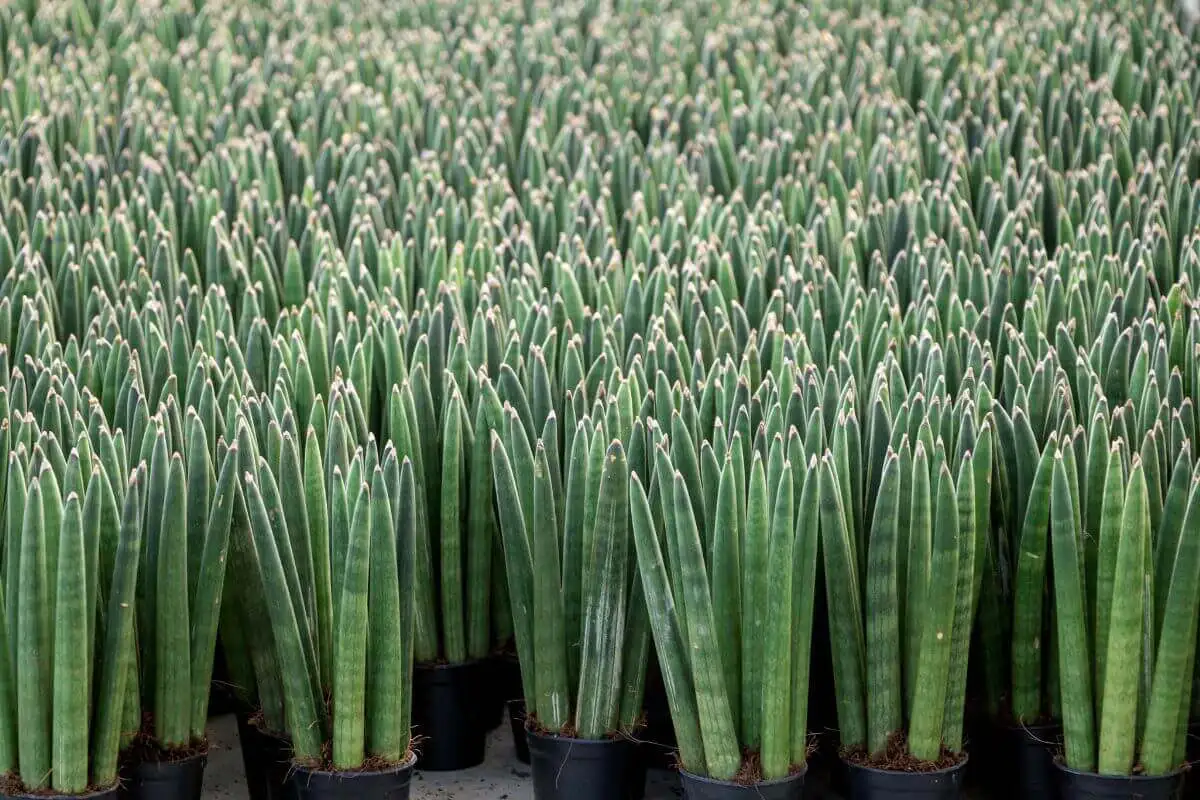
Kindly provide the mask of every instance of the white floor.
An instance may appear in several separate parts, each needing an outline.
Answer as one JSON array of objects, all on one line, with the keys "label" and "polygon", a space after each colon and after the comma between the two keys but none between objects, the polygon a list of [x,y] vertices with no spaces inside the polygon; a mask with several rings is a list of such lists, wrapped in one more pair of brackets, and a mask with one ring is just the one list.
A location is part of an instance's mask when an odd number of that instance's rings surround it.
[{"label": "white floor", "polygon": [[[514,755],[511,735],[507,726],[501,726],[490,735],[485,763],[477,768],[451,773],[418,772],[414,780],[412,800],[532,800],[533,795],[528,766],[520,763]],[[205,778],[204,800],[248,800],[244,773],[235,721],[231,715],[210,720],[209,737],[211,746]],[[675,800],[681,796],[676,781],[673,785],[667,772],[651,771],[645,800]]]}]

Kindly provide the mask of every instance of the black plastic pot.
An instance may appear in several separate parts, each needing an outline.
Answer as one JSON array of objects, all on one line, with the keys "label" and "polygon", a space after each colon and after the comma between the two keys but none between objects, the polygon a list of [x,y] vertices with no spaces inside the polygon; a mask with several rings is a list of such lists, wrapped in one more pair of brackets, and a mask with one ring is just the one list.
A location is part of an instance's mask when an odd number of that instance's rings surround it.
[{"label": "black plastic pot", "polygon": [[[484,700],[479,707],[481,723],[485,730],[491,730],[503,724],[505,716],[505,704],[515,697],[521,697],[521,667],[517,665],[516,656],[503,652],[486,660],[484,679]],[[511,692],[512,678],[511,673],[515,671],[517,676],[516,680],[517,688],[516,693]]]},{"label": "black plastic pot", "polygon": [[1014,726],[1008,729],[1009,745],[1008,749],[1012,754],[1012,760],[1006,782],[1010,788],[1008,795],[1030,800],[1058,800],[1058,778],[1055,770],[1054,753],[1061,739],[1061,726],[1056,724],[1028,726]]},{"label": "black plastic pot", "polygon": [[207,757],[207,753],[199,753],[177,761],[167,762],[143,762],[134,766],[131,772],[128,796],[134,800],[200,800]]},{"label": "black plastic pot", "polygon": [[629,762],[626,772],[626,788],[625,797],[629,800],[643,800],[645,792],[648,769],[648,749],[639,742],[631,742]]},{"label": "black plastic pot", "polygon": [[677,747],[673,745],[669,746],[665,745],[659,741],[649,739],[647,735],[639,733],[636,748],[646,769],[664,771],[674,775],[678,775],[678,768]]},{"label": "black plastic pot", "polygon": [[1183,797],[1184,769],[1161,776],[1107,776],[1073,770],[1060,763],[1056,763],[1061,800],[1179,800]]},{"label": "black plastic pot", "polygon": [[506,717],[506,703],[523,695],[519,663],[515,655],[508,653],[500,653],[488,659],[486,670],[486,700],[480,707],[482,723],[485,729],[490,731],[501,725]]},{"label": "black plastic pot", "polygon": [[799,800],[803,799],[807,770],[807,766],[801,771],[783,779],[746,785],[704,777],[680,770],[680,777],[685,800]]},{"label": "black plastic pot", "polygon": [[850,800],[959,800],[967,761],[965,757],[961,762],[949,768],[927,772],[901,772],[874,768],[847,762]]},{"label": "black plastic pot", "polygon": [[499,726],[503,721],[505,713],[505,704],[503,698],[503,692],[500,688],[500,679],[497,673],[499,669],[498,659],[491,658],[487,660],[486,679],[480,705],[477,708],[479,723],[485,731],[489,731]]},{"label": "black plastic pot", "polygon": [[505,652],[498,657],[500,682],[499,687],[504,701],[523,698],[524,691],[520,664],[518,656],[514,653]]},{"label": "black plastic pot", "polygon": [[966,740],[972,756],[964,778],[964,785],[967,790],[998,800],[1011,800],[1016,782],[1012,777],[1015,754],[1016,736],[1007,725],[1002,724],[989,714],[979,708],[971,709],[969,700],[964,719]]},{"label": "black plastic pot", "polygon": [[487,701],[486,673],[487,661],[472,661],[459,664],[437,665],[417,665],[414,670],[413,689],[413,725],[420,742],[416,745],[420,770],[447,771],[470,768],[483,762],[487,732],[480,709]]},{"label": "black plastic pot", "polygon": [[597,741],[547,735],[527,730],[531,762],[535,800],[640,800],[644,792],[645,769],[640,771],[641,785],[637,785],[638,772],[634,760],[631,743],[623,738]]},{"label": "black plastic pot", "polygon": [[108,789],[69,795],[41,793],[34,794],[20,793],[1,793],[0,798],[7,800],[117,800],[119,793],[118,787],[114,786]]},{"label": "black plastic pot", "polygon": [[660,670],[655,663],[653,670],[648,671],[644,698],[645,726],[638,734],[639,748],[643,753],[648,767],[654,769],[675,770],[675,763],[676,738]]},{"label": "black plastic pot", "polygon": [[[1200,762],[1200,722],[1192,721],[1188,727],[1186,746],[1186,759],[1190,765]],[[1188,800],[1200,800],[1200,769],[1192,768],[1187,771],[1184,781],[1184,797]]]},{"label": "black plastic pot", "polygon": [[293,800],[295,792],[289,780],[292,754],[290,743],[285,739],[263,730],[244,713],[239,712],[236,716],[243,760],[250,800]]},{"label": "black plastic pot", "polygon": [[531,759],[528,741],[525,732],[525,701],[521,699],[508,700],[507,707],[516,756],[521,763],[529,764]]},{"label": "black plastic pot", "polygon": [[415,756],[409,759],[407,763],[382,771],[344,772],[331,772],[312,770],[298,766],[294,767],[290,780],[298,800],[408,800],[413,771],[416,760]]}]

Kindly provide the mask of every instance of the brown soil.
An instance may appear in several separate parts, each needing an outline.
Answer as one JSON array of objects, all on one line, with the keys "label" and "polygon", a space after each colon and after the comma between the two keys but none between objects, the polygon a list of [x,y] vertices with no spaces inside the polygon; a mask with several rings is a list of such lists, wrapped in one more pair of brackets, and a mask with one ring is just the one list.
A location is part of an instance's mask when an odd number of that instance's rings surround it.
[{"label": "brown soil", "polygon": [[[1133,776],[1146,776],[1147,774],[1143,765],[1139,762],[1134,764],[1130,774]],[[1175,768],[1180,770],[1185,769],[1190,769],[1190,762],[1184,761]]]},{"label": "brown soil", "polygon": [[252,728],[256,729],[259,733],[281,741],[285,741],[292,745],[292,738],[285,733],[281,733],[276,730],[272,730],[266,726],[266,717],[262,711],[254,711],[251,715],[246,718],[246,724]]},{"label": "brown soil", "polygon": [[577,738],[578,734],[578,730],[572,723],[568,723],[564,728],[557,730],[553,730],[542,724],[535,714],[526,714],[526,723],[534,732],[544,736],[551,736],[571,738]]},{"label": "brown soil", "polygon": [[[363,764],[356,772],[380,772],[394,768],[399,765],[390,762],[380,756],[372,755],[368,755]],[[406,763],[411,757],[411,749],[399,763],[402,764]]]},{"label": "brown soil", "polygon": [[862,766],[890,771],[916,773],[934,772],[952,767],[961,762],[965,756],[944,749],[938,760],[933,762],[918,760],[907,751],[907,740],[903,733],[897,732],[889,739],[887,747],[883,754],[875,756],[868,755],[865,750],[858,748],[851,750],[845,749],[840,753],[847,762]]},{"label": "brown soil", "polygon": [[744,751],[741,765],[732,782],[745,786],[750,786],[762,781],[762,768],[760,754],[753,751]]},{"label": "brown soil", "polygon": [[[741,765],[731,782],[743,786],[751,786],[760,783],[764,780],[760,753],[747,749],[743,749]],[[805,764],[792,765],[789,771],[789,775],[795,775],[804,771]],[[811,741],[808,747],[810,754],[814,746]]]},{"label": "brown soil", "polygon": [[0,776],[0,795],[9,796],[24,793],[24,789],[18,776],[12,773],[6,773]]},{"label": "brown soil", "polygon": [[621,736],[637,743],[641,742],[637,735],[646,728],[647,724],[644,713],[636,719],[632,726],[623,729],[619,732]]},{"label": "brown soil", "polygon": [[[541,723],[534,714],[526,716],[527,725],[536,733],[543,736],[570,738],[579,738],[577,729],[573,723],[568,723],[564,728],[557,730],[551,729]],[[608,740],[627,739],[637,743],[636,732],[642,729],[643,725],[640,720],[632,730],[611,731],[606,733],[604,738]]]},{"label": "brown soil", "polygon": [[157,763],[170,764],[182,762],[196,756],[207,754],[209,747],[207,740],[197,740],[182,748],[164,748],[153,738],[153,719],[148,713],[143,718],[142,728],[122,755],[122,759],[128,763]]},{"label": "brown soil", "polygon": [[[0,774],[0,796],[11,797],[24,795],[52,797],[62,797],[62,793],[49,789],[32,790],[24,786],[19,777],[13,773]],[[79,794],[88,794],[101,791],[103,787],[89,785],[87,789]]]},{"label": "brown soil", "polygon": [[335,772],[341,774],[355,774],[381,772],[389,770],[408,762],[413,756],[418,738],[414,736],[410,744],[410,748],[399,762],[392,762],[378,756],[368,755],[359,767],[347,770],[334,768],[332,762],[332,755],[331,742],[325,741],[322,746],[322,753],[319,763],[311,760],[301,761],[297,760],[294,764],[313,771],[326,772]]},{"label": "brown soil", "polygon": [[[820,746],[820,736],[816,733],[810,733],[807,740],[805,758],[806,756],[806,761],[811,760],[812,756],[816,753]],[[799,767],[795,767],[794,769],[799,769]]]}]

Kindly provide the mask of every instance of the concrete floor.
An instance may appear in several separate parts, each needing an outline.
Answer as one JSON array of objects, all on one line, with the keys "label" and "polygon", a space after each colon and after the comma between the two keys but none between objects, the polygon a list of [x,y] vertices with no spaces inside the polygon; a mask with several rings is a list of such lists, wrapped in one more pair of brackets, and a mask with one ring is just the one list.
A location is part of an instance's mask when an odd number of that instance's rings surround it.
[{"label": "concrete floor", "polygon": [[[417,772],[413,784],[412,800],[532,800],[533,796],[529,767],[519,762],[514,755],[511,734],[507,726],[503,726],[490,733],[485,763],[476,768],[453,773]],[[203,800],[248,800],[248,796],[236,724],[232,716],[223,716],[210,720],[209,734],[210,750],[204,785]],[[677,782],[669,772],[653,770],[649,778],[645,800],[677,800],[681,795]]]}]

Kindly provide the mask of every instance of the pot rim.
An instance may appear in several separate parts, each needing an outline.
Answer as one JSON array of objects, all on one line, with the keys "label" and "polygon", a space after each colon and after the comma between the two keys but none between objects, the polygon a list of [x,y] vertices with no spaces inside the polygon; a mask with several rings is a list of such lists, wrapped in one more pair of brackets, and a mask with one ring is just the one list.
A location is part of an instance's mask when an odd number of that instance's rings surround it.
[{"label": "pot rim", "polygon": [[865,765],[841,757],[841,761],[849,768],[875,773],[890,775],[935,776],[949,774],[964,769],[969,761],[969,753],[963,752],[960,760],[951,766],[936,770],[922,771],[893,770]]},{"label": "pot rim", "polygon": [[359,769],[355,770],[327,770],[310,768],[294,761],[290,763],[291,770],[297,774],[302,773],[315,776],[327,777],[368,776],[393,774],[413,769],[417,761],[417,754],[410,749],[409,755],[404,762],[390,766],[386,769],[374,770]]},{"label": "pot rim", "polygon": [[1185,765],[1167,773],[1156,775],[1110,775],[1073,769],[1056,757],[1054,761],[1055,767],[1060,771],[1067,774],[1087,778],[1105,780],[1110,780],[1116,782],[1147,782],[1174,779],[1189,771],[1190,767]]},{"label": "pot rim", "polygon": [[729,781],[721,780],[691,772],[682,768],[678,770],[679,774],[689,780],[710,785],[737,787],[751,789],[777,786],[804,780],[807,774],[809,766],[807,760],[799,770],[783,778],[766,781],[759,781],[752,784],[742,784],[735,781]]},{"label": "pot rim", "polygon": [[526,724],[524,728],[527,734],[545,740],[587,746],[591,745],[628,744],[633,741],[624,734],[619,732],[614,737],[596,740],[565,736],[552,733],[546,733],[533,729]]},{"label": "pot rim", "polygon": [[172,758],[168,760],[139,760],[135,762],[135,768],[139,769],[143,768],[162,769],[177,766],[188,765],[200,761],[206,762],[212,748],[210,743],[206,738],[202,744],[196,746],[197,750],[185,756]]}]

